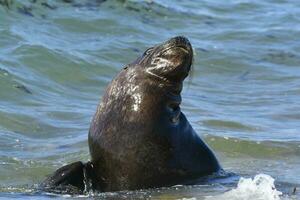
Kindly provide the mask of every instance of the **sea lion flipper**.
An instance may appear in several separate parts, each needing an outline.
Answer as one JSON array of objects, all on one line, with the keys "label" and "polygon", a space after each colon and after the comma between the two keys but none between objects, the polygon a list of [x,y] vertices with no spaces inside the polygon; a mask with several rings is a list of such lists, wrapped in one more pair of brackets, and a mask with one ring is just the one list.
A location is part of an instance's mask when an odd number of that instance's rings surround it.
[{"label": "sea lion flipper", "polygon": [[56,192],[58,191],[61,193],[82,193],[85,189],[85,169],[86,165],[79,161],[72,163],[64,166],[55,171],[54,173],[44,180],[41,186],[44,190],[52,192]]}]

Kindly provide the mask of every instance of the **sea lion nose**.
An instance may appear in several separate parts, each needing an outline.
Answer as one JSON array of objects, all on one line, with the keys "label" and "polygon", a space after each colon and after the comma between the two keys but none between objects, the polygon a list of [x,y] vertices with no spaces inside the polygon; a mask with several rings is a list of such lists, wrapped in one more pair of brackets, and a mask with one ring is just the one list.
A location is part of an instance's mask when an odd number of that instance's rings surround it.
[{"label": "sea lion nose", "polygon": [[182,36],[175,36],[177,37],[173,37],[175,38],[173,39],[179,43],[181,42],[182,43],[189,43],[189,41],[186,37]]},{"label": "sea lion nose", "polygon": [[173,38],[172,38],[167,42],[170,43],[171,43],[177,46],[184,46],[190,48],[191,48],[191,44],[190,42],[186,37],[182,36],[177,36]]}]

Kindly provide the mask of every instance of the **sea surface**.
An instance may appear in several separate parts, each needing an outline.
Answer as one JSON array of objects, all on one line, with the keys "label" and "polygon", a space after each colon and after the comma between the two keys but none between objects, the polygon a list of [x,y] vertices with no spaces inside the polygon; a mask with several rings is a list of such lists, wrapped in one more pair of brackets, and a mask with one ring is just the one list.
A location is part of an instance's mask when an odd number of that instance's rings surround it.
[{"label": "sea surface", "polygon": [[[50,199],[54,198],[69,199],[171,199],[189,200],[204,199],[266,199],[270,200],[285,199],[300,199],[300,0],[294,0],[148,0],[106,0],[0,0],[0,199]],[[147,48],[177,35],[183,35],[189,38],[194,48],[194,58],[193,71],[185,81],[181,108],[197,132],[213,149],[224,169],[240,176],[210,183],[188,186],[178,186],[145,190],[107,193],[91,193],[80,196],[60,195],[38,192],[38,184],[48,175],[65,164],[80,160],[85,161],[89,160],[87,137],[90,121],[107,85],[124,65],[134,60]]]}]

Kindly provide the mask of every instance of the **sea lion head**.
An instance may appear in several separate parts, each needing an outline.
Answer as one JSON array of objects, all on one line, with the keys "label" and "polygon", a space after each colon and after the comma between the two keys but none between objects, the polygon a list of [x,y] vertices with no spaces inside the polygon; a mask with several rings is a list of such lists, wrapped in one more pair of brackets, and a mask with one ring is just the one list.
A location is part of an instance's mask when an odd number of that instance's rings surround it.
[{"label": "sea lion head", "polygon": [[145,67],[145,70],[148,74],[167,81],[174,82],[180,82],[184,80],[188,75],[189,71],[190,71],[193,59],[193,52],[192,47],[188,39],[182,36],[179,36],[172,38],[165,42],[161,44],[147,49],[141,57],[137,59],[134,63],[139,65]]}]

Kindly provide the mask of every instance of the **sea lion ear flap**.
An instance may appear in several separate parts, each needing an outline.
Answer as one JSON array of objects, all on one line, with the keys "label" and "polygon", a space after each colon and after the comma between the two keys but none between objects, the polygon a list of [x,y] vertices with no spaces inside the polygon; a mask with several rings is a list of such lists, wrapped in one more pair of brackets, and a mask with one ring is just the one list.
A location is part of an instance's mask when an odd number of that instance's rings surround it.
[{"label": "sea lion ear flap", "polygon": [[40,187],[42,187],[42,190],[45,191],[57,193],[83,193],[86,189],[85,177],[86,169],[90,167],[86,166],[90,163],[84,164],[83,163],[79,161],[67,165],[60,168],[54,172],[54,173],[41,183]]}]

